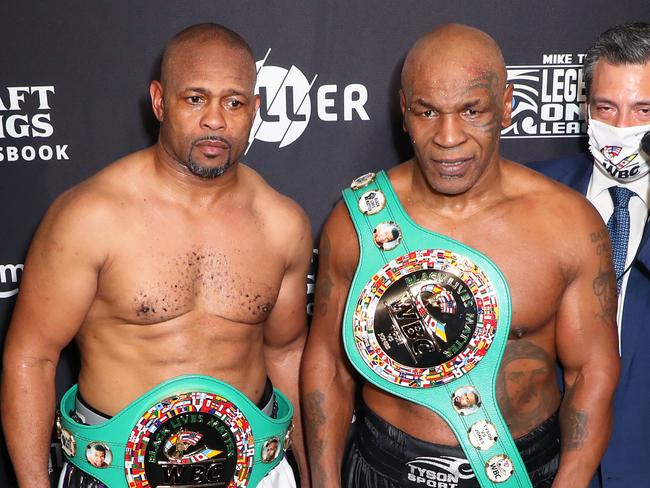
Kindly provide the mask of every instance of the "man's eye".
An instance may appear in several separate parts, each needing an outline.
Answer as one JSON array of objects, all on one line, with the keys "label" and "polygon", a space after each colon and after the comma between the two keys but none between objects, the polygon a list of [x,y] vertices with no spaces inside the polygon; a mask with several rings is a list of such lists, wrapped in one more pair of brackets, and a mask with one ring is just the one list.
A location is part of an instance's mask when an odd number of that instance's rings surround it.
[{"label": "man's eye", "polygon": [[242,102],[236,99],[230,99],[232,100],[228,100],[227,103],[228,107],[233,108],[237,108],[243,105]]},{"label": "man's eye", "polygon": [[195,105],[201,103],[202,99],[202,97],[200,96],[195,96],[197,95],[193,96],[187,97],[188,102]]},{"label": "man's eye", "polygon": [[416,117],[426,119],[434,119],[438,114],[435,109],[427,109],[423,107],[410,107],[406,110],[411,113]]},{"label": "man's eye", "polygon": [[432,119],[436,117],[436,113],[434,109],[430,109],[426,110],[419,110],[415,111],[415,114],[420,118],[428,119]]}]

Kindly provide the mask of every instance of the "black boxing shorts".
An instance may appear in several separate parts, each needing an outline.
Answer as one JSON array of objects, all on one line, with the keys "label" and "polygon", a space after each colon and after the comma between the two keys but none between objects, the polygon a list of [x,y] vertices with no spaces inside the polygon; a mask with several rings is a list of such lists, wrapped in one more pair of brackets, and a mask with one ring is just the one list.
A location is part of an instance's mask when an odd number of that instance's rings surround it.
[{"label": "black boxing shorts", "polygon": [[[344,488],[481,488],[461,448],[428,443],[413,437],[389,424],[363,405],[358,413],[357,430],[347,455],[342,475]],[[546,488],[551,486],[558,469],[560,449],[560,431],[558,417],[557,412],[529,433],[514,440],[535,488]]]}]

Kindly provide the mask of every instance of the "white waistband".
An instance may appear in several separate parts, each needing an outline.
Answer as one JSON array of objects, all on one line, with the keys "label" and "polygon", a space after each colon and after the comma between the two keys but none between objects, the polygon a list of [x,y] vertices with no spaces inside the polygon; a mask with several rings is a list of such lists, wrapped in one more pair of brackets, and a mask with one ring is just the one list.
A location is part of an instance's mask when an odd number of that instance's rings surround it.
[{"label": "white waistband", "polygon": [[[81,401],[78,395],[77,395],[75,403],[75,413],[79,418],[83,424],[90,425],[97,425],[104,422],[110,418],[95,411]],[[260,409],[263,413],[269,416],[273,416],[275,401],[275,393],[272,393],[270,398],[263,408]]]}]

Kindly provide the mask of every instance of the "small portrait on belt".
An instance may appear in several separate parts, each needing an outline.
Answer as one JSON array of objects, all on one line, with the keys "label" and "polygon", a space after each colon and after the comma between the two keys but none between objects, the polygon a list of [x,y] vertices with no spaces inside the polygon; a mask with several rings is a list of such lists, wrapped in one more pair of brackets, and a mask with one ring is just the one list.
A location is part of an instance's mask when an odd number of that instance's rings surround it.
[{"label": "small portrait on belt", "polygon": [[373,232],[373,238],[376,245],[380,248],[386,251],[394,249],[401,242],[401,232],[398,225],[391,221],[383,222],[376,226]]},{"label": "small portrait on belt", "polygon": [[452,404],[457,413],[461,415],[469,415],[475,413],[481,406],[481,402],[479,394],[477,390],[470,386],[464,386],[455,391],[452,397]]},{"label": "small portrait on belt", "polygon": [[105,443],[97,442],[88,443],[86,450],[86,459],[91,465],[97,468],[107,468],[112,462],[112,454],[109,447]]},{"label": "small portrait on belt", "polygon": [[262,451],[262,461],[265,463],[269,463],[276,459],[280,453],[280,443],[278,438],[275,437],[265,442]]}]

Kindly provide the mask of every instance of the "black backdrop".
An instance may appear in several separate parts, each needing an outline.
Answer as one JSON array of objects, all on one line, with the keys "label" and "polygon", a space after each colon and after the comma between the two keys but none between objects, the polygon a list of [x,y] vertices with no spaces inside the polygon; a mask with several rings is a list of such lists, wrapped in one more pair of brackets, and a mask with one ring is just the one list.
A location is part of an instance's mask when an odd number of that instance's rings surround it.
[{"label": "black backdrop", "polygon": [[[516,93],[514,125],[503,133],[502,152],[517,161],[548,159],[585,149],[584,126],[579,110],[584,97],[578,65],[582,54],[598,33],[618,22],[650,19],[650,8],[646,0],[622,1],[553,0],[530,2],[512,0],[490,1],[377,0],[317,1],[263,0],[245,2],[228,0],[142,1],[3,1],[0,5],[0,297],[0,340],[4,340],[19,283],[26,250],[43,213],[57,195],[119,157],[154,142],[157,127],[148,101],[148,82],[155,77],[163,45],[172,34],[191,24],[208,21],[226,24],[247,38],[262,66],[258,82],[265,97],[262,110],[245,161],[260,172],[276,188],[295,199],[307,211],[317,236],[328,212],[339,198],[339,190],[359,173],[388,167],[411,156],[408,140],[402,135],[397,95],[400,66],[407,49],[421,34],[444,22],[462,22],[486,30],[501,44]],[[65,353],[56,379],[59,393],[72,383],[76,371],[74,350]],[[4,443],[0,438],[0,488],[14,484]]]}]

